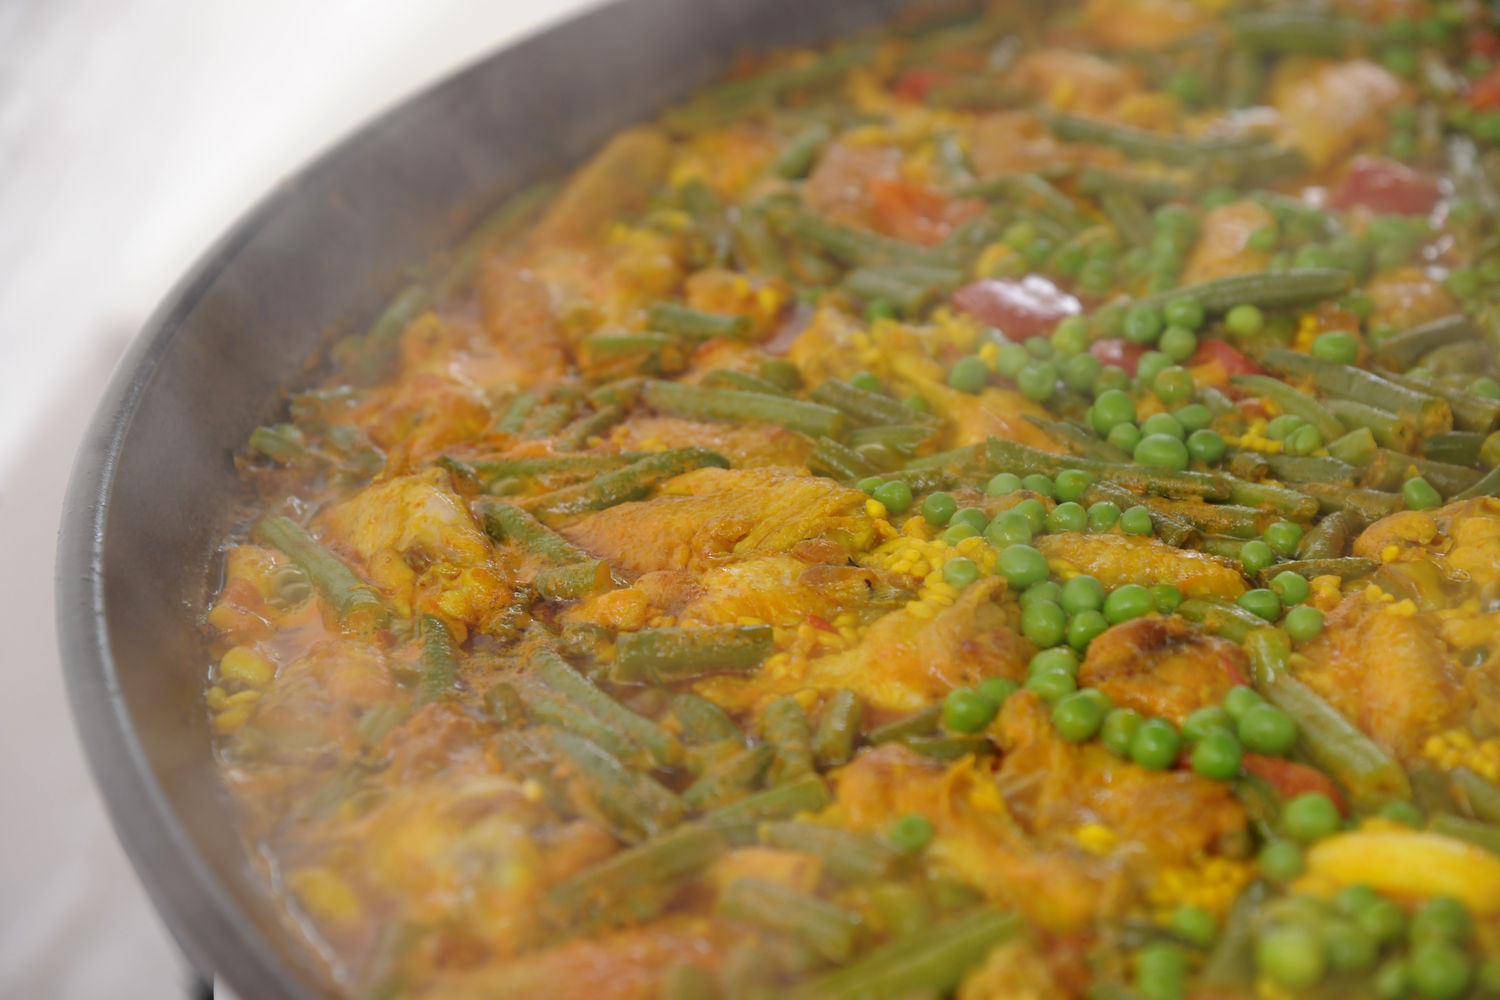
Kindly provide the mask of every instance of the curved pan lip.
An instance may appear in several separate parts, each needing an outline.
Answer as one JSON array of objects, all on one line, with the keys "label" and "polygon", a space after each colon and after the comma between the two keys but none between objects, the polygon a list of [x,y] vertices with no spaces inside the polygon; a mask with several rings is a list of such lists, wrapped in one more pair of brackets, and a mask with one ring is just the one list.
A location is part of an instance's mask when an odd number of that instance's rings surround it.
[{"label": "curved pan lip", "polygon": [[[296,206],[305,186],[362,154],[362,142],[406,117],[430,111],[448,94],[460,91],[497,60],[529,52],[531,58],[563,55],[572,36],[623,28],[629,15],[648,10],[654,15],[710,8],[727,23],[717,42],[722,53],[745,43],[783,44],[826,33],[853,29],[907,5],[902,0],[612,0],[546,27],[431,84],[346,135],[260,199],[193,265],[142,327],[112,374],[75,457],[62,510],[55,575],[56,625],[64,674],[75,726],[118,837],[156,907],[194,968],[217,977],[247,997],[281,996],[309,1000],[334,994],[310,965],[298,970],[284,961],[213,872],[157,780],[123,692],[109,626],[105,557],[110,505],[123,448],[158,367],[172,350],[187,318],[245,247],[282,213]],[[760,15],[794,17],[816,7],[815,27],[777,26],[764,38],[742,40],[730,33]],[[695,65],[700,81],[723,61]]]}]

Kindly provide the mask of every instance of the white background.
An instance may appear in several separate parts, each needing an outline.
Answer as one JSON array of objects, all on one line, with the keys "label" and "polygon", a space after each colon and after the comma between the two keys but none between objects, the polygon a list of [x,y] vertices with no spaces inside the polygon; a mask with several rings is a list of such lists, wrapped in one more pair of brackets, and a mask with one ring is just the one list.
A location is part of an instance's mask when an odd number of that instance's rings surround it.
[{"label": "white background", "polygon": [[186,974],[113,838],[77,745],[59,674],[53,624],[52,563],[61,496],[77,442],[122,348],[182,271],[240,212],[283,177],[388,104],[502,44],[598,0],[0,0],[0,544],[0,850],[0,997],[57,1000],[182,997]]}]

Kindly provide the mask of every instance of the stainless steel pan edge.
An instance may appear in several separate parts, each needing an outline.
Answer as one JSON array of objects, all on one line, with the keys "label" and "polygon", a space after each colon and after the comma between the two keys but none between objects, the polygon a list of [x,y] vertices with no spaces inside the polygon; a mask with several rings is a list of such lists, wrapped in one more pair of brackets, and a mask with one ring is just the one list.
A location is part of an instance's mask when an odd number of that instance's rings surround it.
[{"label": "stainless steel pan edge", "polygon": [[248,998],[332,996],[338,990],[279,919],[274,902],[257,882],[229,819],[227,799],[210,766],[210,737],[201,698],[205,651],[196,627],[210,583],[206,573],[241,495],[230,458],[256,424],[273,418],[282,392],[307,380],[306,363],[333,330],[367,322],[408,266],[432,255],[462,232],[469,211],[578,161],[609,135],[719,74],[738,50],[813,42],[867,24],[904,6],[904,0],[619,0],[508,48],[411,99],[337,145],[266,197],[203,256],[143,327],[111,379],[77,455],[63,509],[56,569],[58,637],[75,724],[120,840],[157,907],[192,964]]}]

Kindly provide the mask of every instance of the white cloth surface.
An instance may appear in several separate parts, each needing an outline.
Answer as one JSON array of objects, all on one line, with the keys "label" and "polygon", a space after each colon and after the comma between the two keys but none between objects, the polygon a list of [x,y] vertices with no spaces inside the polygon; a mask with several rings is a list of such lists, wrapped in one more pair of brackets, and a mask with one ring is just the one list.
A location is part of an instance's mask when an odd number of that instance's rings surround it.
[{"label": "white cloth surface", "polygon": [[251,203],[284,176],[402,96],[503,44],[598,0],[34,0],[0,3],[0,376],[0,555],[0,634],[6,637],[0,716],[0,998],[77,999],[183,997],[188,975],[115,840],[79,748],[63,691],[53,627],[52,568],[60,501],[77,443],[117,357],[149,312],[200,252]]}]

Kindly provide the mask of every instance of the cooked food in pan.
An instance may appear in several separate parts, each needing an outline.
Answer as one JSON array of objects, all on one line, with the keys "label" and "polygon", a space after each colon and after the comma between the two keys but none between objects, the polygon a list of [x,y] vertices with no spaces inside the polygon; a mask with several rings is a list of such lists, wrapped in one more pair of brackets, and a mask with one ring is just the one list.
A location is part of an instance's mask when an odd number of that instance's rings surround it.
[{"label": "cooked food in pan", "polygon": [[207,620],[217,643],[204,681],[224,779],[270,890],[339,988],[352,997],[889,1000],[912,998],[1457,997],[1500,995],[1500,238],[1500,43],[1490,6],[1470,2],[1252,6],[1192,0],[1093,0],[914,19],[816,51],[766,53],[652,122],[621,132],[571,177],[518,195],[333,355],[323,378],[252,435],[239,463],[253,497]]}]

